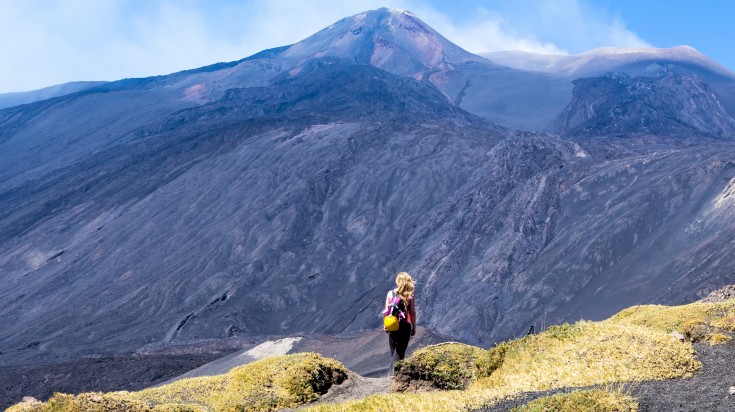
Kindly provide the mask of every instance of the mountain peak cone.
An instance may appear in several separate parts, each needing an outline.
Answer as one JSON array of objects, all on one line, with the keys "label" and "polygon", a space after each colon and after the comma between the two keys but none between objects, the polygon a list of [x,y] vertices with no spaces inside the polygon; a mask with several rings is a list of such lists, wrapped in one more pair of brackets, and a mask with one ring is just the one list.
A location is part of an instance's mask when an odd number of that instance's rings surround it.
[{"label": "mountain peak cone", "polygon": [[359,64],[368,64],[395,74],[422,79],[426,74],[442,71],[450,71],[453,64],[476,61],[488,64],[487,60],[466,51],[445,38],[409,11],[383,8],[379,8],[342,19],[319,32],[288,48],[281,56],[296,60],[325,57],[334,57],[347,59]]}]

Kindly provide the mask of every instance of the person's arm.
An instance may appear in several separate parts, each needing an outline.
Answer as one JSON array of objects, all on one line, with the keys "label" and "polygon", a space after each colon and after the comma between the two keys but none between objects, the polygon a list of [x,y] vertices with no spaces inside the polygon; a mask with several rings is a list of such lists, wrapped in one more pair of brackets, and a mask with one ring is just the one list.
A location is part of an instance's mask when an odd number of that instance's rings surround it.
[{"label": "person's arm", "polygon": [[415,335],[416,331],[417,318],[415,306],[416,306],[415,299],[414,295],[412,293],[409,299],[409,311],[411,319],[412,324],[412,328],[411,335]]}]

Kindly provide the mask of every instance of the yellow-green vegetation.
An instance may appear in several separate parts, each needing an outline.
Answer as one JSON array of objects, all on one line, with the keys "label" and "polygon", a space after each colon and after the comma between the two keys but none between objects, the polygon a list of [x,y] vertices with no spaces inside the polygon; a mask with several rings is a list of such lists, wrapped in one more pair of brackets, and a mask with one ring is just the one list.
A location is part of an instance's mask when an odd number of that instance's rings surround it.
[{"label": "yellow-green vegetation", "polygon": [[415,389],[408,383],[413,382],[424,382],[433,388],[446,390],[455,389],[465,389],[470,382],[478,378],[490,376],[503,362],[505,355],[511,346],[520,341],[503,342],[488,350],[465,344],[453,342],[429,346],[416,351],[411,357],[397,363],[394,389],[401,391]]},{"label": "yellow-green vegetation", "polygon": [[464,389],[475,376],[476,372],[475,361],[486,351],[477,347],[459,343],[446,343],[423,348],[415,352],[413,356],[396,363],[396,381],[424,381],[439,389]]},{"label": "yellow-green vegetation", "polygon": [[581,390],[565,394],[560,394],[535,400],[521,407],[514,408],[511,412],[543,412],[547,411],[564,412],[586,412],[590,411],[601,412],[634,412],[638,410],[638,403],[631,397],[618,392],[610,392],[602,390]]},{"label": "yellow-green vegetation", "polygon": [[714,319],[711,321],[711,325],[716,328],[732,331],[735,331],[735,310],[727,316],[718,319]]},{"label": "yellow-green vegetation", "polygon": [[29,412],[33,411],[46,412],[96,412],[119,411],[153,412],[154,409],[146,403],[132,399],[125,393],[99,393],[91,392],[77,395],[71,395],[59,393],[55,394],[45,403],[36,402],[32,403],[19,403],[7,409],[7,412]]},{"label": "yellow-green vegetation", "polygon": [[735,298],[727,301],[715,303],[705,303],[697,302],[690,304],[678,306],[644,305],[626,308],[605,322],[612,323],[634,324],[666,332],[676,331],[684,334],[687,323],[695,319],[700,319],[710,323],[715,327],[727,329],[727,325],[732,325],[735,331]]},{"label": "yellow-green vegetation", "polygon": [[513,346],[523,342],[523,340],[513,340],[508,342],[502,342],[494,347],[485,351],[477,358],[475,363],[476,371],[476,377],[479,378],[488,377],[503,364],[506,354]]},{"label": "yellow-green vegetation", "polygon": [[422,358],[434,359],[443,351],[451,351],[451,357],[463,352],[473,359],[464,361],[454,360],[452,364],[474,365],[473,380],[467,389],[424,393],[398,393],[374,396],[336,405],[314,405],[306,410],[319,412],[350,411],[376,412],[390,410],[439,411],[461,411],[495,403],[505,398],[525,392],[570,387],[605,385],[610,383],[665,379],[686,376],[701,367],[690,344],[681,342],[664,331],[622,322],[583,322],[572,325],[553,326],[542,333],[505,343],[486,351],[458,346],[442,349],[444,345],[427,348],[431,355],[418,351]]},{"label": "yellow-green vegetation", "polygon": [[540,334],[521,339],[506,352],[503,363],[489,377],[479,379],[471,385],[476,389],[499,387],[507,388],[514,392],[550,389],[652,379],[656,380],[687,376],[702,365],[695,359],[692,345],[682,343],[664,332],[639,326],[606,322],[589,322],[581,321],[573,325],[555,326]]},{"label": "yellow-green vegetation", "polygon": [[313,353],[305,353],[269,358],[233,369],[228,374],[205,378],[184,379],[158,388],[153,388],[135,393],[134,397],[154,405],[171,403],[178,404],[197,404],[217,410],[234,410],[267,411],[284,408],[290,408],[314,401],[333,384],[342,382],[346,377],[346,369],[338,362]]},{"label": "yellow-green vegetation", "polygon": [[267,411],[296,407],[316,400],[334,384],[341,383],[346,377],[346,370],[341,363],[313,353],[303,353],[264,359],[250,364],[235,368],[226,374],[209,377],[184,379],[170,384],[137,392],[87,393],[76,395],[57,394],[44,404],[19,404],[11,408],[12,412],[38,411],[43,412],[110,411],[151,411],[174,412],[203,411]]},{"label": "yellow-green vegetation", "polygon": [[709,341],[711,346],[712,345],[716,345],[725,344],[729,343],[732,339],[731,337],[723,334],[717,333],[713,333],[710,337]]}]

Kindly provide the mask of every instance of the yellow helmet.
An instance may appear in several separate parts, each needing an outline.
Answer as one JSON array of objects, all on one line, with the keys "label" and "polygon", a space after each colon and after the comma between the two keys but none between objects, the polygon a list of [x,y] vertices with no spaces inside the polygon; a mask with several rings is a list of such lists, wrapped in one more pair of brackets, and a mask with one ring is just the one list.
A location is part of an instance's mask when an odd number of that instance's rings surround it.
[{"label": "yellow helmet", "polygon": [[384,327],[386,331],[393,332],[399,330],[399,321],[397,317],[392,315],[389,315],[384,317]]}]

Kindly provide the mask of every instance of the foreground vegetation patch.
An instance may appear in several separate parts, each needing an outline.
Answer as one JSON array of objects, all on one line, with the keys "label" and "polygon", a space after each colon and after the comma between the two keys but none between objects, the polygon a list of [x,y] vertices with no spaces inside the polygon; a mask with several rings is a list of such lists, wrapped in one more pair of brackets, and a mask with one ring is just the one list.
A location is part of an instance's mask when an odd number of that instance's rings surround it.
[{"label": "foreground vegetation patch", "polygon": [[303,353],[264,359],[233,369],[226,374],[209,377],[184,379],[170,384],[137,392],[115,392],[107,394],[88,393],[77,395],[56,394],[45,403],[29,404],[19,404],[10,408],[10,412],[38,411],[42,412],[71,411],[252,411],[268,411],[299,406],[316,400],[334,384],[338,384],[346,379],[346,370],[340,362],[312,353]]},{"label": "foreground vegetation patch", "polygon": [[[690,344],[682,342],[662,330],[621,322],[581,322],[571,325],[554,326],[539,334],[504,343],[487,351],[465,345],[438,345],[416,352],[417,358],[403,363],[415,369],[422,364],[420,379],[435,382],[444,382],[446,376],[463,378],[473,376],[468,390],[457,390],[422,393],[398,393],[379,395],[335,405],[316,405],[306,409],[319,412],[352,411],[376,412],[390,410],[437,411],[461,411],[492,404],[520,393],[569,387],[601,385],[610,383],[675,378],[689,375],[701,367]],[[588,402],[590,398],[603,401],[603,397],[584,394],[571,398],[570,402]],[[438,375],[422,368],[430,365],[446,371]],[[462,379],[447,379],[456,384]],[[442,359],[441,354],[448,354],[447,360]],[[473,370],[459,371],[461,367]]]},{"label": "foreground vegetation patch", "polygon": [[600,412],[634,412],[638,411],[638,404],[634,398],[618,392],[610,392],[602,390],[583,390],[566,394],[562,394],[541,398],[533,401],[523,406],[512,409],[512,412],[543,412],[547,411],[564,412],[587,412],[591,411]]},{"label": "foreground vegetation patch", "polygon": [[[306,411],[374,411],[397,410],[428,411],[459,411],[490,405],[525,392],[646,380],[658,380],[688,376],[701,367],[690,343],[680,341],[669,332],[696,334],[696,330],[706,328],[711,343],[726,343],[730,337],[710,330],[733,330],[735,315],[735,300],[718,303],[699,303],[677,307],[653,306],[631,307],[603,322],[582,322],[551,327],[542,333],[503,343],[489,350],[457,343],[430,346],[416,352],[413,357],[399,363],[399,373],[409,381],[418,380],[429,384],[438,391],[418,393],[393,393],[376,395],[339,404],[314,404]],[[266,359],[237,368],[224,375],[182,380],[169,385],[137,392],[89,393],[78,395],[57,394],[46,403],[28,403],[12,406],[10,412],[35,411],[103,411],[107,410],[134,411],[265,411],[298,407],[315,401],[333,385],[346,380],[346,370],[339,362],[313,354],[296,354]],[[637,411],[634,400],[620,393],[601,391],[579,391],[566,395],[546,398],[527,405],[521,411],[548,410],[583,410],[593,403],[595,409],[628,411]]]},{"label": "foreground vegetation patch", "polygon": [[415,352],[411,357],[397,363],[395,377],[394,389],[401,390],[411,389],[410,382],[426,382],[432,387],[438,389],[464,389],[477,374],[475,364],[477,359],[482,356],[485,351],[481,348],[459,343],[446,343],[423,348]]},{"label": "foreground vegetation patch", "polygon": [[690,344],[682,343],[666,333],[639,326],[604,322],[581,322],[571,325],[556,326],[541,334],[522,339],[507,352],[501,366],[487,378],[478,379],[472,386],[476,388],[503,387],[516,391],[546,390],[564,387],[586,386],[617,382],[666,379],[687,376],[701,367]]},{"label": "foreground vegetation patch", "polygon": [[684,334],[686,326],[693,324],[697,319],[707,323],[717,328],[735,330],[735,298],[730,300],[716,303],[707,303],[697,302],[685,305],[677,306],[648,305],[634,306],[623,310],[605,322],[611,323],[630,324],[642,326],[668,333],[675,331]]}]

